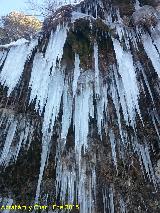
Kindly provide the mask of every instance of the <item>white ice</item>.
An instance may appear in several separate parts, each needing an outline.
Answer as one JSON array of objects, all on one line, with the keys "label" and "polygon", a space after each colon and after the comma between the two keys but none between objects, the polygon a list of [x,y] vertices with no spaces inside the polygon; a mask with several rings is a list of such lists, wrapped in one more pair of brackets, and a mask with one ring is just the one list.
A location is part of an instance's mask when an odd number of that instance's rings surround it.
[{"label": "white ice", "polygon": [[75,109],[74,113],[75,131],[75,149],[78,155],[80,156],[81,154],[82,147],[84,147],[84,152],[88,145],[87,140],[87,139],[89,128],[89,116],[93,116],[93,87],[91,83],[87,79],[87,75],[85,76],[86,80],[87,81],[79,85],[79,94],[76,94],[75,99]]},{"label": "white ice", "polygon": [[60,108],[61,99],[64,86],[64,77],[61,71],[59,70],[57,70],[54,74],[50,80],[48,87],[48,95],[46,104],[45,108],[43,124],[42,129],[43,136],[42,137],[42,144],[41,163],[40,170],[37,188],[35,200],[35,203],[39,201],[38,200],[40,192],[40,188],[43,176],[44,170],[46,165],[47,159],[49,155],[49,146],[50,144],[54,126],[56,118],[58,115]]},{"label": "white ice", "polygon": [[98,78],[100,78],[99,63],[98,55],[99,57],[98,51],[98,47],[97,43],[94,43],[94,53],[95,67],[95,92],[96,96],[100,96],[100,81],[99,83],[100,79]]},{"label": "white ice", "polygon": [[152,182],[154,184],[155,188],[157,187],[157,183],[154,170],[152,164],[150,157],[150,153],[149,146],[145,143],[146,144],[142,144],[136,143],[135,150],[137,153],[139,157],[140,162],[144,163],[143,164],[142,170],[144,168],[145,171],[151,183]]},{"label": "white ice", "polygon": [[8,87],[8,96],[9,96],[19,82],[23,72],[25,63],[30,56],[31,53],[33,49],[37,43],[34,39],[30,44],[26,43],[16,46],[12,46],[9,51],[4,65],[0,74],[0,83],[4,86]]},{"label": "white ice", "polygon": [[142,42],[146,53],[147,53],[148,58],[151,60],[153,66],[159,77],[160,77],[160,57],[159,53],[156,48],[152,41],[151,37],[147,34],[143,34],[142,38]]},{"label": "white ice", "polygon": [[66,79],[64,88],[63,97],[63,111],[62,122],[61,139],[64,139],[64,142],[66,142],[66,139],[68,132],[71,122],[72,116],[72,107],[73,99],[71,93],[71,89],[68,81],[70,80]]},{"label": "white ice", "polygon": [[8,156],[10,159],[9,154],[12,142],[16,132],[17,126],[17,120],[14,120],[14,117],[13,120],[11,120],[9,128],[7,132],[7,134],[3,149],[1,153],[0,160],[0,165],[6,165],[8,162]]},{"label": "white ice", "polygon": [[55,72],[57,66],[57,62],[58,60],[60,66],[60,64],[63,54],[63,48],[66,40],[67,34],[67,28],[65,27],[63,28],[59,26],[57,26],[57,30],[53,33],[52,31],[49,41],[46,52],[44,57],[42,53],[37,53],[34,58],[30,81],[29,86],[31,89],[30,99],[30,103],[36,99],[36,102],[35,109],[41,114],[46,103],[49,90],[49,83],[52,76]]},{"label": "white ice", "polygon": [[78,79],[80,75],[81,70],[80,69],[80,60],[79,55],[76,54],[75,57],[75,61],[74,76],[72,86],[73,94],[73,98],[75,96],[77,88],[78,80]]},{"label": "white ice", "polygon": [[13,46],[17,46],[22,45],[26,43],[29,43],[29,41],[24,38],[20,38],[22,39],[18,39],[17,41],[10,42],[9,44],[1,45],[0,44],[0,48],[9,48]]},{"label": "white ice", "polygon": [[7,51],[3,50],[4,51],[0,51],[0,67],[2,65],[7,55]]},{"label": "white ice", "polygon": [[[126,122],[130,121],[131,125],[134,126],[135,119],[136,113],[136,109],[140,116],[140,112],[138,103],[139,91],[137,83],[135,67],[134,66],[133,59],[131,54],[128,49],[128,51],[124,51],[121,45],[118,40],[114,39],[113,40],[113,44],[116,55],[117,62],[118,66],[118,71],[121,77],[122,81],[122,85],[124,89],[123,94],[122,96],[120,93],[122,92],[121,88],[120,87],[119,93],[122,109],[123,109],[124,119],[125,117]],[[127,113],[126,111],[125,104],[127,105]],[[120,82],[118,82],[116,83],[120,85]],[[124,95],[125,97],[122,99],[121,99],[123,96]]]}]

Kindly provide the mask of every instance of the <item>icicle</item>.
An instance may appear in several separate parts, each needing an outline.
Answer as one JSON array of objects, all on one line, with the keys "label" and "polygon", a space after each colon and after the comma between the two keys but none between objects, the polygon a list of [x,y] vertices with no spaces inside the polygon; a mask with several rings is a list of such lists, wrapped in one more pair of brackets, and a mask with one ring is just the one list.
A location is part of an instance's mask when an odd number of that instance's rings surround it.
[{"label": "icicle", "polygon": [[112,128],[109,132],[110,141],[111,145],[112,155],[113,161],[116,168],[117,171],[117,164],[116,149],[116,144],[114,132],[113,133]]},{"label": "icicle", "polygon": [[44,171],[47,160],[49,153],[49,145],[51,140],[53,129],[53,128],[56,118],[58,115],[60,108],[61,99],[64,85],[64,77],[63,73],[59,70],[57,70],[50,81],[49,85],[47,102],[45,107],[44,118],[42,129],[43,136],[42,139],[42,146],[41,163],[40,172],[39,176],[37,189],[36,194],[35,202],[38,202],[38,200],[40,192],[40,187]]},{"label": "icicle", "polygon": [[5,50],[1,51],[0,52],[0,67],[2,65],[7,55],[7,51],[3,51]]},{"label": "icicle", "polygon": [[17,122],[13,117],[13,121],[12,119],[8,130],[7,135],[5,142],[4,147],[1,154],[0,159],[0,165],[3,165],[4,163],[5,167],[8,162],[8,157],[10,160],[10,157],[8,156],[11,146],[13,140],[17,127]]},{"label": "icicle", "polygon": [[86,78],[86,83],[82,84],[80,84],[80,94],[76,94],[75,101],[75,113],[74,117],[75,127],[75,149],[78,155],[81,156],[81,151],[83,145],[84,148],[84,152],[88,145],[87,142],[88,131],[89,129],[89,116],[93,116],[93,87],[90,82],[89,83],[90,78],[87,79],[87,74],[86,76],[82,76]]},{"label": "icicle", "polygon": [[31,93],[30,98],[30,102],[36,99],[36,104],[35,108],[41,114],[44,108],[44,117],[42,129],[43,136],[42,139],[42,145],[41,164],[40,171],[36,193],[35,202],[38,202],[40,191],[40,187],[45,167],[49,153],[49,145],[51,140],[53,128],[56,118],[58,115],[60,108],[61,99],[63,91],[64,83],[64,77],[63,70],[57,68],[57,60],[60,64],[63,54],[63,48],[66,40],[67,34],[67,28],[58,26],[55,33],[52,33],[45,53],[45,57],[38,53],[35,57],[33,64],[33,67],[30,81]]},{"label": "icicle", "polygon": [[157,51],[157,50],[152,42],[152,40],[150,36],[146,34],[143,34],[142,38],[142,42],[145,50],[148,56],[148,57],[152,62],[152,64],[159,77],[160,77],[160,57],[158,52]]},{"label": "icicle", "polygon": [[135,151],[138,153],[140,162],[142,161],[143,163],[144,168],[148,177],[151,183],[152,181],[155,187],[155,189],[157,188],[157,184],[156,179],[153,168],[152,163],[150,158],[149,149],[148,145],[146,144],[143,145],[141,144],[136,143]]},{"label": "icicle", "polygon": [[55,70],[56,72],[57,61],[60,63],[58,64],[59,66],[63,55],[63,51],[64,45],[66,41],[67,35],[67,26],[63,27],[59,25],[58,24],[56,31],[51,33],[51,34],[47,48],[47,49],[45,53],[45,57],[46,63],[50,63],[52,67],[52,70],[48,70],[51,71],[51,74],[54,74]]},{"label": "icicle", "polygon": [[78,80],[78,79],[80,75],[80,62],[79,55],[76,54],[75,57],[75,67],[74,72],[73,87],[72,86],[73,94],[73,98],[75,96],[77,88]]},{"label": "icicle", "polygon": [[123,197],[121,197],[120,200],[120,213],[127,213],[126,209],[126,205],[123,199]]},{"label": "icicle", "polygon": [[106,188],[103,192],[103,199],[104,209],[104,213],[108,213],[108,212],[112,213],[116,212],[114,210],[114,198],[113,191],[112,187],[109,187],[108,191]]},{"label": "icicle", "polygon": [[[22,120],[20,116],[18,119],[13,116],[11,113],[8,118],[8,114],[4,114],[0,117],[3,125],[6,121],[6,125],[5,128],[2,133],[2,137],[6,135],[5,144],[4,142],[4,147],[1,153],[0,164],[3,164],[5,167],[9,165],[9,163],[13,162],[17,162],[16,161],[20,152],[21,148],[25,146],[27,140],[31,135],[33,130],[34,130],[33,126],[28,123],[24,117]],[[16,134],[16,140],[15,142],[14,138]]]},{"label": "icicle", "polygon": [[158,160],[155,168],[155,174],[157,178],[157,180],[160,184],[160,160]]},{"label": "icicle", "polygon": [[[18,143],[17,142],[16,146],[11,146],[10,151],[7,158],[8,162],[8,164],[7,162],[8,165],[11,160],[12,158],[15,163],[17,159],[21,148],[22,146],[23,140],[25,136],[25,131],[22,131],[20,135]],[[18,129],[17,133],[19,130],[19,128],[25,128],[25,119],[24,121],[22,120],[18,126],[17,124],[17,131]],[[18,124],[18,121],[17,122]]]},{"label": "icicle", "polygon": [[58,26],[55,33],[52,32],[49,41],[46,52],[45,51],[45,56],[44,58],[42,53],[38,53],[36,54],[34,59],[33,64],[29,86],[31,89],[30,99],[29,103],[30,103],[36,99],[36,103],[35,108],[37,112],[38,110],[40,115],[41,114],[46,103],[48,94],[48,89],[51,77],[56,72],[57,62],[58,60],[60,65],[60,63],[63,55],[63,48],[66,40],[67,34],[67,27],[62,28]]},{"label": "icicle", "polygon": [[102,129],[104,126],[104,113],[108,113],[106,112],[107,108],[108,101],[107,92],[108,86],[107,84],[102,86],[102,80],[100,77],[99,82],[101,86],[100,87],[100,93],[101,91],[99,98],[98,100],[97,98],[96,108],[97,106],[97,115],[96,113],[97,124],[98,132],[102,140]]},{"label": "icicle", "polygon": [[48,89],[48,83],[50,78],[49,77],[49,72],[50,68],[46,63],[45,59],[43,57],[42,53],[37,53],[34,58],[32,71],[31,74],[30,84],[29,86],[31,87],[30,102],[37,98],[35,108],[37,112],[39,109],[39,113],[41,114],[43,110],[43,108],[46,102]]},{"label": "icicle", "polygon": [[96,96],[98,96],[99,98],[100,94],[100,89],[99,74],[100,76],[99,71],[99,67],[98,52],[98,47],[97,43],[94,43],[94,52],[95,66],[95,90]]},{"label": "icicle", "polygon": [[30,45],[26,44],[12,47],[11,48],[9,51],[6,59],[2,70],[0,74],[0,81],[3,86],[7,86],[8,87],[8,91],[7,95],[9,96],[19,82],[23,72],[25,63],[30,56],[31,53],[33,49],[37,43],[34,41],[29,44]]},{"label": "icicle", "polygon": [[90,168],[91,173],[88,175],[86,174],[87,170],[87,164],[88,163],[84,162],[81,164],[81,168],[79,176],[79,180],[77,189],[78,193],[78,199],[80,206],[80,213],[85,213],[83,212],[90,213],[95,213],[95,205],[94,198],[96,195],[95,189],[96,183],[95,168],[94,166]]},{"label": "icicle", "polygon": [[107,191],[105,188],[103,191],[103,201],[104,209],[104,213],[107,213],[108,211],[108,200]]},{"label": "icicle", "polygon": [[52,78],[49,83],[48,93],[47,102],[45,107],[44,118],[42,130],[44,137],[49,130],[50,128],[51,132],[54,125],[55,120],[58,115],[60,108],[60,106],[62,94],[64,87],[64,75],[62,71],[58,70],[57,71]]},{"label": "icicle", "polygon": [[160,36],[159,38],[160,34],[160,30],[159,26],[160,26],[158,22],[158,25],[157,25],[151,29],[150,29],[152,41],[154,46],[155,46],[159,54],[160,54]]},{"label": "icicle", "polygon": [[[117,89],[118,94],[120,99],[120,103],[123,111],[123,115],[127,125],[129,125],[128,120],[129,120],[128,115],[128,111],[125,97],[125,93],[122,81],[118,76],[118,73],[116,68],[114,67],[113,66],[113,70],[115,78],[116,84],[114,84],[114,81],[113,81],[111,89],[112,99],[113,97],[113,102],[114,102],[117,113],[117,115],[119,119],[118,121],[120,121],[119,109],[120,107],[118,103],[118,99],[117,94],[115,89]],[[120,131],[121,132],[121,126],[119,129]],[[121,134],[121,138],[123,138],[122,135],[123,134]]]},{"label": "icicle", "polygon": [[[43,136],[42,141],[42,145],[41,164],[40,171],[36,193],[35,202],[38,202],[40,191],[40,187],[46,163],[49,153],[49,146],[51,139],[54,123],[57,116],[59,112],[62,93],[63,92],[64,80],[63,71],[56,69],[57,59],[60,61],[62,57],[63,53],[63,48],[66,38],[67,34],[66,28],[60,30],[58,26],[56,33],[51,36],[50,41],[46,50],[45,59],[41,56],[42,60],[42,64],[39,64],[39,66],[43,66],[40,75],[38,73],[37,64],[40,61],[36,59],[35,67],[33,67],[30,85],[32,89],[30,101],[37,97],[36,104],[36,108],[40,107],[39,112],[41,113],[45,105],[44,119],[42,129]],[[53,54],[53,46],[55,49],[55,54]],[[38,80],[36,79],[38,74],[39,76]],[[51,66],[52,68],[52,73],[51,70]],[[44,83],[42,86],[42,82]],[[45,75],[45,80],[44,78]]]},{"label": "icicle", "polygon": [[117,84],[117,86],[114,82],[114,77],[112,83],[110,89],[111,87],[111,93],[113,102],[115,106],[117,116],[118,120],[119,131],[120,133],[121,139],[124,147],[125,143],[124,145],[125,142],[123,134],[123,131],[121,123],[120,107],[120,105],[119,100],[117,92],[117,89],[120,93],[120,100],[122,104],[121,103],[122,107],[124,113],[125,111],[124,116],[125,116],[127,111],[124,97],[124,94],[121,93],[123,90],[120,91],[119,82],[118,77],[116,73],[116,70],[113,69],[114,75],[115,73],[115,77]]},{"label": "icicle", "polygon": [[38,203],[38,201],[40,193],[40,188],[42,180],[45,167],[49,152],[48,148],[49,150],[49,147],[50,137],[47,138],[47,136],[44,140],[43,138],[42,144],[42,148],[41,159],[41,163],[39,176],[38,181],[36,192],[35,203]]},{"label": "icicle", "polygon": [[17,159],[21,148],[22,148],[22,144],[23,144],[25,139],[27,139],[30,132],[25,130],[27,130],[26,123],[26,121],[24,120],[20,121],[19,123],[19,125],[17,120],[17,122],[18,126],[17,124],[17,133],[21,127],[21,129],[24,129],[24,131],[22,131],[19,137],[18,143],[14,146],[13,145],[10,149],[10,151],[7,158],[8,160],[8,165],[12,158],[15,163]]},{"label": "icicle", "polygon": [[19,154],[22,144],[24,137],[25,136],[24,131],[23,131],[20,136],[19,142],[16,148],[15,158],[15,162],[17,159]]},{"label": "icicle", "polygon": [[75,163],[73,160],[73,152],[69,152],[66,157],[62,160],[63,159],[59,156],[60,158],[57,159],[57,170],[56,168],[57,176],[57,192],[61,191],[60,192],[60,197],[62,202],[65,203],[66,199],[66,194],[68,194],[67,201],[71,204],[75,203],[74,202],[75,194],[76,174],[76,168]]},{"label": "icicle", "polygon": [[33,66],[30,81],[29,86],[31,89],[30,99],[30,103],[36,99],[36,102],[35,109],[41,114],[45,105],[47,100],[48,90],[49,85],[51,77],[56,71],[57,61],[61,62],[62,57],[63,53],[63,48],[66,40],[67,34],[67,28],[60,28],[60,26],[58,26],[55,33],[51,33],[50,39],[45,53],[45,57],[44,58],[42,53],[38,53],[36,54],[33,62]]},{"label": "icicle", "polygon": [[[139,92],[137,83],[135,70],[131,53],[129,51],[127,52],[124,51],[121,46],[117,39],[113,39],[114,50],[115,50],[118,67],[119,74],[121,75],[123,86],[124,86],[125,98],[127,106],[128,114],[128,118],[131,123],[132,126],[134,126],[136,111],[137,110],[139,114],[140,118],[141,117],[138,103]],[[126,112],[124,112],[124,115],[126,119]],[[122,106],[123,105],[125,104],[121,102]],[[125,57],[125,61],[124,59]]]},{"label": "icicle", "polygon": [[147,87],[149,93],[153,103],[153,105],[155,105],[152,93],[149,83],[147,79],[147,77],[143,68],[139,62],[137,65],[137,66],[140,72],[141,70],[143,77],[143,78]]},{"label": "icicle", "polygon": [[[27,150],[28,151],[30,147],[31,144],[34,131],[34,129],[33,125],[29,125],[28,123],[29,127],[29,129],[28,138],[27,135],[26,134],[25,137],[26,138],[27,137],[28,139]],[[25,142],[26,144],[27,138],[26,141],[24,139],[23,145]],[[25,134],[27,133],[27,131],[25,131]]]},{"label": "icicle", "polygon": [[152,121],[154,125],[157,135],[160,141],[160,135],[156,122],[154,114],[155,113],[151,113]]},{"label": "icicle", "polygon": [[63,140],[66,141],[66,139],[68,132],[71,122],[72,114],[72,102],[71,89],[69,85],[68,84],[68,78],[65,83],[65,85],[63,95],[63,111],[62,122],[61,139],[65,139]]}]

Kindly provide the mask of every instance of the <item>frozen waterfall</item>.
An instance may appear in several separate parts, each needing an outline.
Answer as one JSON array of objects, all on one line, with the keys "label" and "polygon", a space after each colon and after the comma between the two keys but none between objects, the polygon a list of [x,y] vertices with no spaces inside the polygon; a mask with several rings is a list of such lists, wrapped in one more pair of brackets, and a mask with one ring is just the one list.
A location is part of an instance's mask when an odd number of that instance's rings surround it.
[{"label": "frozen waterfall", "polygon": [[[45,170],[51,160],[55,163],[55,178],[54,183],[56,198],[60,198],[63,204],[80,204],[80,213],[97,213],[96,206],[98,201],[97,196],[99,192],[103,201],[103,212],[117,212],[117,205],[122,213],[127,212],[127,199],[121,194],[116,192],[112,175],[115,175],[116,182],[121,174],[126,180],[125,184],[132,185],[124,170],[132,168],[132,172],[137,172],[135,167],[139,168],[143,175],[143,181],[149,181],[153,187],[152,192],[159,189],[159,184],[155,171],[155,161],[152,160],[152,156],[155,151],[152,142],[160,142],[159,121],[159,96],[160,86],[159,82],[160,72],[160,46],[159,41],[160,29],[152,26],[149,33],[144,30],[126,27],[117,9],[107,16],[104,12],[104,5],[102,0],[96,6],[88,1],[88,8],[81,9],[77,6],[81,1],[72,1],[55,1],[58,7],[68,4],[76,5],[76,11],[73,15],[71,22],[57,24],[51,31],[49,35],[16,45],[0,46],[0,78],[1,90],[5,92],[1,101],[0,117],[0,133],[1,137],[0,166],[6,168],[18,160],[22,151],[30,148],[31,143],[36,141],[36,132],[38,127],[41,133],[37,141],[41,143],[41,156],[37,188],[35,194],[35,203],[39,202],[41,196],[43,179],[46,175]],[[20,111],[12,101],[16,97],[22,98],[22,104],[25,100],[25,111]],[[96,21],[100,11],[103,18],[100,28]],[[81,29],[78,23],[84,20],[85,27]],[[150,130],[154,137],[154,141],[147,135]],[[139,9],[139,1],[135,1],[134,8]],[[103,186],[101,192],[98,187],[99,181]],[[101,182],[100,175],[103,174],[105,178]],[[110,169],[109,173],[105,172],[105,167]],[[93,14],[95,18],[88,18]],[[104,31],[105,27],[110,30]],[[51,153],[55,154],[54,159]],[[85,31],[88,27],[90,31]]]}]

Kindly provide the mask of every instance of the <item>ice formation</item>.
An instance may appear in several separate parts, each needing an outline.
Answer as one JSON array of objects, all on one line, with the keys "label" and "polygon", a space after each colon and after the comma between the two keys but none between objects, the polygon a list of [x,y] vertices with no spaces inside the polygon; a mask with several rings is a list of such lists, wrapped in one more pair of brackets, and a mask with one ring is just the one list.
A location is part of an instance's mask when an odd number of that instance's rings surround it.
[{"label": "ice formation", "polygon": [[22,45],[26,43],[29,43],[29,41],[23,38],[20,38],[22,39],[18,39],[17,41],[14,41],[8,44],[2,45],[0,45],[0,48],[9,48],[9,47]]},{"label": "ice formation", "polygon": [[1,84],[8,87],[8,97],[17,85],[18,84],[23,72],[25,63],[29,58],[34,48],[37,43],[34,39],[30,44],[26,43],[21,43],[20,45],[16,46],[12,46],[9,51],[6,58],[5,63],[0,74],[0,80]]},{"label": "ice formation", "polygon": [[44,58],[42,53],[38,53],[36,54],[33,62],[33,66],[31,74],[31,78],[30,80],[29,87],[31,87],[30,102],[30,103],[36,99],[36,110],[40,112],[42,112],[47,100],[49,91],[49,85],[52,80],[53,76],[56,71],[56,67],[57,61],[61,62],[61,59],[63,55],[63,47],[66,40],[67,32],[67,28],[63,28],[59,26],[58,26],[56,30],[56,32],[51,34],[48,46],[44,56]]},{"label": "ice formation", "polygon": [[115,212],[114,207],[114,199],[113,190],[111,186],[107,189],[104,189],[103,196],[104,209],[104,213],[107,213],[108,211],[112,213],[113,213]]},{"label": "ice formation", "polygon": [[157,73],[160,78],[160,69],[159,71],[160,62],[159,53],[156,48],[153,42],[152,41],[151,37],[149,35],[145,34],[146,35],[143,35],[142,39],[144,48],[150,60],[151,60],[155,70]]},{"label": "ice formation", "polygon": [[[121,46],[121,45],[118,41],[114,39],[113,42],[114,47],[116,55],[116,57],[118,65],[118,71],[121,76],[122,81],[121,83],[123,88],[120,88],[119,92],[123,92],[122,91],[124,87],[124,91],[123,94],[125,99],[126,105],[123,109],[124,117],[126,118],[126,122],[130,121],[133,126],[134,124],[135,116],[136,112],[136,108],[139,111],[138,99],[139,93],[136,77],[135,66],[134,68],[133,59],[131,53],[128,51],[124,51]],[[124,100],[122,100],[122,106],[124,106]]]},{"label": "ice formation", "polygon": [[[19,155],[20,151],[26,144],[28,141],[28,147],[31,142],[32,138],[32,134],[34,129],[33,127],[27,119],[23,118],[18,119],[14,116],[8,116],[8,115],[4,113],[1,117],[1,121],[3,122],[5,121],[6,122],[6,126],[5,127],[4,132],[6,135],[6,136],[2,151],[1,150],[0,161],[0,165],[7,166],[8,166],[11,161],[12,163],[16,161]],[[18,137],[18,142],[16,145],[14,144],[15,136]],[[3,135],[0,136],[3,137]],[[3,124],[2,122],[1,125]]]},{"label": "ice formation", "polygon": [[[64,49],[71,26],[67,23],[57,25],[56,29],[51,32],[48,38],[48,43],[39,49],[40,41],[34,40],[29,43],[25,41],[6,46],[1,46],[0,59],[0,82],[2,87],[7,87],[7,99],[18,88],[22,80],[22,76],[26,71],[26,64],[31,63],[28,83],[27,86],[27,106],[33,108],[34,113],[40,118],[42,127],[41,131],[42,135],[41,141],[42,147],[40,168],[37,189],[34,202],[38,202],[41,192],[41,185],[45,169],[47,165],[52,144],[56,143],[56,195],[60,197],[64,204],[66,200],[66,194],[69,194],[67,201],[73,204],[76,197],[76,202],[80,203],[80,213],[95,213],[96,199],[97,169],[96,165],[99,154],[92,153],[93,145],[97,139],[100,144],[106,140],[110,147],[113,166],[117,173],[119,168],[118,163],[125,160],[128,147],[132,150],[132,155],[137,155],[145,178],[150,180],[157,190],[157,180],[154,173],[154,167],[151,160],[150,153],[150,144],[144,137],[142,141],[138,138],[138,134],[139,126],[144,129],[144,117],[150,117],[155,131],[160,139],[158,126],[159,122],[156,106],[155,94],[159,89],[159,85],[151,86],[148,71],[142,63],[137,53],[140,41],[144,49],[150,64],[157,76],[160,76],[160,52],[159,37],[156,36],[156,32],[160,33],[158,29],[151,29],[151,35],[140,29],[136,31],[129,30],[125,27],[118,11],[114,12],[115,18],[113,21],[111,13],[104,18],[103,23],[115,30],[116,36],[109,35],[112,43],[112,51],[114,59],[112,65],[108,65],[110,60],[105,68],[106,70],[102,72],[101,55],[101,46],[97,40],[92,41],[92,68],[86,70],[82,65],[82,57],[78,52],[74,51],[73,67],[67,67],[65,60]],[[32,141],[33,132],[36,131],[34,122],[30,122],[30,118],[13,115],[8,115],[3,108],[1,115],[1,128],[4,129],[1,134],[4,138],[3,147],[0,153],[0,165],[5,167],[17,160],[22,149],[27,145],[28,149]],[[103,195],[104,212],[116,212],[115,200],[116,195],[114,185],[107,184],[104,188]],[[90,11],[94,10],[94,19],[96,21],[98,10],[94,3],[86,10],[73,12],[71,22],[74,30],[74,22],[93,15]],[[148,105],[146,110],[148,114],[144,116],[142,103],[140,102],[143,95],[147,96],[148,92],[151,100],[152,108]],[[72,129],[73,143],[73,147],[64,154],[66,149],[70,129]],[[120,198],[119,205],[122,213],[127,212],[126,208],[125,201],[120,194]],[[66,4],[76,4],[82,1],[59,1],[58,6]],[[139,8],[139,1],[136,1],[135,7]],[[99,6],[103,10],[102,1]],[[32,61],[28,62],[32,57]],[[96,138],[92,135],[96,134]]]}]

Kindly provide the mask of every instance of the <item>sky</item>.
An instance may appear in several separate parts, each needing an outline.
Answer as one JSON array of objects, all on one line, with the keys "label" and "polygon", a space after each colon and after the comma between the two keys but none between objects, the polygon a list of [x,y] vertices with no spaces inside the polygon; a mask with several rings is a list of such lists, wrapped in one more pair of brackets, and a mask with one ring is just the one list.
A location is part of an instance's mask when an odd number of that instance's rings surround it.
[{"label": "sky", "polygon": [[[29,11],[28,7],[26,3],[27,0],[0,0],[0,16],[5,15],[11,12],[12,11],[16,11],[14,10],[22,12],[31,13],[32,15],[32,11]],[[42,2],[42,0],[38,0],[38,2]]]}]

